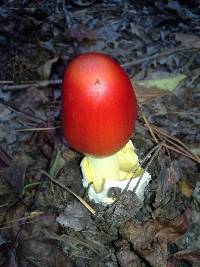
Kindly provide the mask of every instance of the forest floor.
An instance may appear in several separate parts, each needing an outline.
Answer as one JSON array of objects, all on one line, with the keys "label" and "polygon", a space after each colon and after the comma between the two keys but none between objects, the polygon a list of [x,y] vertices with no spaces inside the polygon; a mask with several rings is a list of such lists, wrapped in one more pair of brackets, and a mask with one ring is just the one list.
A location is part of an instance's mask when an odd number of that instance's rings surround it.
[{"label": "forest floor", "polygon": [[[53,267],[58,266],[75,267],[116,267],[151,267],[200,266],[200,101],[200,1],[149,1],[91,0],[55,1],[17,0],[15,1],[1,1],[0,8],[0,182],[0,266],[37,267]],[[120,63],[129,76],[136,92],[139,110],[136,126],[131,138],[144,169],[150,173],[152,178],[145,190],[145,201],[140,201],[133,192],[128,191],[118,195],[117,200],[113,205],[105,207],[96,204],[88,199],[86,190],[82,187],[82,176],[80,168],[80,162],[83,156],[68,147],[63,137],[60,115],[61,85],[64,70],[72,58],[79,54],[89,51],[102,52],[109,55]],[[93,215],[68,189],[88,203],[93,209]]]}]

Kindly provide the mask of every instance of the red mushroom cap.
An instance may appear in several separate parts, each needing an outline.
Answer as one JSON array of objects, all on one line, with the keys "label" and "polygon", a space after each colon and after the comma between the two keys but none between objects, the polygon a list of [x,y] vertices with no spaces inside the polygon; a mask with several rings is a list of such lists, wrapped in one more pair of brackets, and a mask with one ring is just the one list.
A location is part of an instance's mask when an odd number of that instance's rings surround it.
[{"label": "red mushroom cap", "polygon": [[118,63],[111,59],[110,57],[100,53],[91,52],[83,54],[72,60],[65,72],[62,87],[62,119],[64,135],[69,145],[74,149],[82,153],[97,156],[105,156],[110,155],[120,150],[128,141],[133,130],[137,114],[137,106],[136,99],[132,85],[128,77]]}]

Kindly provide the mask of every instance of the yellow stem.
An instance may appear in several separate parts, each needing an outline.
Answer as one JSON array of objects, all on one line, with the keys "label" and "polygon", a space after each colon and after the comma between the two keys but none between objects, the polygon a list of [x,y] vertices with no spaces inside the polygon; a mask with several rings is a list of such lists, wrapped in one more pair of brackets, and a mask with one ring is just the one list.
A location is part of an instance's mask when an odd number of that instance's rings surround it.
[{"label": "yellow stem", "polygon": [[84,178],[88,184],[91,183],[96,193],[102,192],[104,188],[104,184],[106,180],[112,180],[117,181],[129,179],[133,176],[134,177],[139,177],[144,170],[139,166],[138,159],[137,155],[135,153],[134,148],[130,140],[121,150],[114,154],[106,157],[85,156],[81,163],[82,172]]}]

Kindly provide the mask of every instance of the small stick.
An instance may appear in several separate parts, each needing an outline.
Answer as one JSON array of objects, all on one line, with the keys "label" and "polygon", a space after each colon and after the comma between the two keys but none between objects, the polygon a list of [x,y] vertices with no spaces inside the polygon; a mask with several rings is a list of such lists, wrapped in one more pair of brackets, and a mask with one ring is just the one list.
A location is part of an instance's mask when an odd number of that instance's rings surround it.
[{"label": "small stick", "polygon": [[62,184],[49,175],[46,171],[42,170],[41,173],[48,177],[53,183],[57,185],[71,194],[81,202],[93,215],[97,212],[87,203],[87,202],[75,193],[67,187]]},{"label": "small stick", "polygon": [[158,144],[158,141],[149,123],[142,109],[142,107],[140,107],[141,113],[143,118],[150,133],[156,143]]},{"label": "small stick", "polygon": [[[152,148],[147,154],[141,161],[141,165],[143,165],[150,157],[150,159],[145,168],[144,169],[144,173],[140,176],[138,181],[136,185],[133,190],[133,193],[135,193],[142,179],[144,174],[147,170],[158,153],[162,147],[164,145],[165,141],[162,141]],[[110,206],[111,207],[113,207],[120,199],[123,194],[127,191],[132,180],[133,178],[134,180],[134,173],[133,175],[128,181],[125,188],[123,190],[116,199]],[[150,155],[154,154],[153,155],[153,156]],[[137,171],[137,170],[138,169],[134,170]]]},{"label": "small stick", "polygon": [[177,48],[167,51],[166,51],[149,56],[136,60],[130,61],[132,62],[125,63],[121,65],[124,68],[129,67],[140,64],[144,62],[156,59],[162,57],[171,55],[173,53],[179,53],[184,51],[185,52],[192,52],[198,50],[197,48],[192,48],[194,49],[182,47],[181,48]]},{"label": "small stick", "polygon": [[186,157],[187,157],[193,160],[198,163],[200,163],[200,161],[199,161],[191,155],[185,153],[180,150],[177,149],[169,145],[165,144],[163,146],[180,154],[185,156]]},{"label": "small stick", "polygon": [[158,143],[155,148],[154,150],[156,151],[154,153],[147,164],[144,169],[144,172],[140,177],[133,191],[135,193],[141,181],[144,174],[150,166],[153,161],[158,154],[161,149],[165,144],[165,141],[161,141],[163,142]]},{"label": "small stick", "polygon": [[200,158],[192,152],[190,148],[177,138],[170,135],[166,133],[158,127],[152,124],[151,123],[151,128],[158,133],[176,142],[181,146],[183,147],[189,152],[193,159],[195,158],[198,163],[200,163]]},{"label": "small stick", "polygon": [[0,84],[13,84],[13,81],[9,81],[4,80],[0,81]]},{"label": "small stick", "polygon": [[30,128],[18,129],[14,129],[15,132],[19,132],[30,131],[47,131],[56,129],[62,127],[60,126],[54,126],[56,127],[52,127],[40,128],[41,127],[35,128]]},{"label": "small stick", "polygon": [[21,90],[26,89],[30,87],[45,87],[51,85],[60,85],[62,82],[61,78],[59,81],[59,79],[57,80],[47,80],[31,82],[22,84],[14,85],[15,84],[11,85],[6,85],[2,86],[2,90],[5,91],[10,91]]}]

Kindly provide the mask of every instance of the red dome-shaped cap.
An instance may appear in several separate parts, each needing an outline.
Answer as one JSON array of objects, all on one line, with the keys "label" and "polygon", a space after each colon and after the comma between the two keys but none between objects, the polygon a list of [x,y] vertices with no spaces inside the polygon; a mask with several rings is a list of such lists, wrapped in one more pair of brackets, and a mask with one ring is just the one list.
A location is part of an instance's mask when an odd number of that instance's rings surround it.
[{"label": "red dome-shaped cap", "polygon": [[104,156],[113,154],[122,148],[128,141],[133,130],[137,114],[137,106],[136,99],[132,85],[128,77],[118,63],[113,60],[104,54],[92,52],[93,53],[86,53],[72,60],[65,72],[62,87],[62,120],[64,135],[69,145],[76,150],[84,154],[88,154],[96,156]]}]

